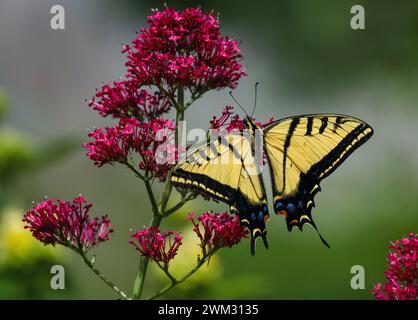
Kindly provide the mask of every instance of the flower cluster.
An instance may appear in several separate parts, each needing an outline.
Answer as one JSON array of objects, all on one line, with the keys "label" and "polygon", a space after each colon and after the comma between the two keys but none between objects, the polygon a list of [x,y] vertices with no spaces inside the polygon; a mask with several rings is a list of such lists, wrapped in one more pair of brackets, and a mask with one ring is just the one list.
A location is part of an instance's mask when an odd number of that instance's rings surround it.
[{"label": "flower cluster", "polygon": [[163,264],[163,267],[167,267],[169,263],[175,256],[179,248],[182,243],[182,238],[178,232],[174,231],[169,231],[163,234],[158,228],[152,227],[137,232],[131,236],[134,240],[128,242],[133,245],[142,255],[148,257],[150,260],[155,262],[160,265]]},{"label": "flower cluster", "polygon": [[63,201],[59,199],[55,201],[50,200],[46,200],[38,204],[28,211],[27,211],[22,220],[26,223],[25,229],[30,230],[35,238],[46,245],[50,244],[53,245],[59,244],[77,249],[86,252],[100,243],[109,240],[109,234],[113,231],[109,220],[106,215],[99,218],[90,219],[89,214],[92,204],[88,204],[82,195],[70,201]]},{"label": "flower cluster", "polygon": [[[210,122],[210,129],[215,130],[223,130],[227,133],[234,131],[242,131],[245,127],[245,121],[240,118],[238,114],[234,114],[232,106],[225,106],[222,112],[221,116],[217,117],[218,116],[213,116],[213,118]],[[266,126],[274,121],[272,117],[271,119],[264,123],[256,121],[256,124],[262,127]]]},{"label": "flower cluster", "polygon": [[[194,212],[189,214],[189,219],[192,223],[194,227],[193,230],[201,241],[200,245],[204,254],[210,255],[218,249],[225,247],[231,247],[239,243],[242,239],[247,237],[248,232],[245,228],[241,226],[240,222],[237,216],[224,213],[205,213],[199,216],[196,223],[194,216],[195,216]],[[203,230],[200,229],[202,225]]]},{"label": "flower cluster", "polygon": [[169,8],[162,11],[156,11],[148,19],[149,27],[140,30],[136,39],[134,39],[131,46],[126,45],[123,52],[127,54],[128,77],[143,85],[152,85],[163,87],[173,95],[176,88],[181,87],[189,89],[192,95],[199,95],[206,91],[213,89],[232,88],[236,87],[240,78],[246,74],[240,62],[242,57],[236,41],[221,35],[218,17],[211,13],[203,13],[200,8],[189,8],[181,12]]},{"label": "flower cluster", "polygon": [[160,117],[165,113],[169,111],[171,106],[169,99],[165,97],[164,98],[160,92],[151,93],[145,89],[140,89],[137,83],[132,81],[120,81],[105,85],[98,91],[93,99],[89,102],[89,106],[100,113],[101,116],[105,117],[110,115],[115,118],[131,118],[133,117],[140,120],[150,120]]},{"label": "flower cluster", "polygon": [[[221,129],[225,130],[226,133],[237,130],[240,131],[244,129],[245,127],[244,121],[240,119],[238,114],[233,115],[233,107],[231,106],[225,106],[220,117],[214,116],[213,117],[213,118],[210,122],[210,129],[217,130],[221,130]],[[229,124],[227,121],[230,120]],[[225,128],[221,127],[225,126]]]},{"label": "flower cluster", "polygon": [[396,241],[389,246],[390,250],[391,250],[386,260],[389,262],[389,267],[385,274],[387,281],[383,286],[379,283],[372,292],[378,300],[416,300],[418,297],[418,236],[412,233],[407,237]]},{"label": "flower cluster", "polygon": [[121,119],[118,126],[96,129],[88,134],[94,140],[82,145],[88,150],[87,156],[93,160],[97,166],[101,166],[105,164],[113,164],[117,162],[126,164],[131,163],[135,155],[139,155],[141,158],[136,169],[140,169],[153,176],[165,181],[167,173],[176,157],[174,141],[174,132],[175,126],[172,121],[161,119],[156,119],[146,122],[141,122],[134,118],[129,119]]},{"label": "flower cluster", "polygon": [[[87,156],[99,166],[106,164],[122,163],[136,170],[143,170],[146,177],[155,177],[162,181],[166,179],[168,171],[177,158],[177,150],[174,144],[166,145],[167,138],[159,134],[161,130],[175,130],[174,123],[163,118],[173,106],[182,112],[196,99],[208,90],[236,87],[239,79],[246,74],[240,62],[242,58],[237,42],[221,35],[217,16],[211,13],[203,13],[200,8],[190,8],[180,12],[166,7],[162,12],[156,11],[148,17],[148,27],[141,29],[131,45],[124,46],[123,52],[127,55],[127,68],[126,79],[107,84],[97,91],[88,105],[104,117],[110,116],[118,120],[117,126],[96,129],[88,134],[92,141],[82,145],[87,149]],[[183,101],[185,90],[189,90],[190,102]],[[156,156],[156,151],[163,143],[166,149]],[[138,163],[134,163],[138,158],[142,159]]]}]

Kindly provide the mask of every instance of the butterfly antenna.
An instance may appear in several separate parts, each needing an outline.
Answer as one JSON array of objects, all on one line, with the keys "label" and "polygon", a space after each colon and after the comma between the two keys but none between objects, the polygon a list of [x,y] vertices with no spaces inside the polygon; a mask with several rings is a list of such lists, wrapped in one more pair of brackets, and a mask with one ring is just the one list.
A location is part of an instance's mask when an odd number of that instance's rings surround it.
[{"label": "butterfly antenna", "polygon": [[235,98],[232,94],[232,91],[230,91],[229,94],[235,102],[247,116],[249,116],[247,112],[245,110],[241,105]]},{"label": "butterfly antenna", "polygon": [[253,110],[251,114],[251,118],[253,116],[256,108],[257,102],[257,90],[259,83],[260,82],[256,82],[255,85],[255,98]]}]

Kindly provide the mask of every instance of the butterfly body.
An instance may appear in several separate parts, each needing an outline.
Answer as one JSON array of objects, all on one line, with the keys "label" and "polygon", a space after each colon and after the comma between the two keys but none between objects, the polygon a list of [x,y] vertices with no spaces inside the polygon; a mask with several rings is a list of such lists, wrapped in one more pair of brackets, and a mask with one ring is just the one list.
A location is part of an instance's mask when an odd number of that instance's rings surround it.
[{"label": "butterfly body", "polygon": [[[174,169],[171,178],[173,184],[181,188],[188,188],[228,204],[231,212],[239,217],[242,225],[249,228],[251,239],[251,253],[255,253],[255,240],[261,237],[265,246],[268,247],[267,240],[266,223],[270,218],[262,173],[265,161],[269,164],[273,193],[273,207],[276,214],[285,217],[289,232],[295,225],[301,230],[306,223],[317,229],[310,212],[315,205],[313,196],[321,190],[319,182],[330,174],[358,147],[373,135],[373,129],[361,120],[349,116],[332,114],[313,114],[286,118],[271,123],[263,127],[257,125],[253,119],[248,116],[244,121],[245,130],[227,133],[189,152],[193,161],[187,158],[180,161]],[[320,236],[321,240],[327,245],[324,239]]]}]

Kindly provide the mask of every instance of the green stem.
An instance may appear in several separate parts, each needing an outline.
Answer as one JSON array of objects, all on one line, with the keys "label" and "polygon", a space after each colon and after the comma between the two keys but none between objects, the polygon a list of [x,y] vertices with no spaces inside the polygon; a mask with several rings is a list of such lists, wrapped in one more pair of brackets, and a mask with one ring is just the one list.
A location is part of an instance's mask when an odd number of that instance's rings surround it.
[{"label": "green stem", "polygon": [[[184,89],[181,87],[179,87],[178,92],[178,100],[176,110],[176,120],[175,139],[176,147],[180,146],[179,145],[179,134],[178,130],[179,122],[184,120],[184,111],[185,113],[184,104]],[[171,194],[172,190],[171,177],[172,171],[171,169],[167,177],[165,187],[161,197],[160,206],[160,211],[163,215],[166,210],[167,204]]]},{"label": "green stem", "polygon": [[[155,199],[152,193],[152,197],[150,197],[153,208],[154,214],[150,226],[158,228],[160,224],[163,217],[160,213],[165,211],[166,206],[171,193],[171,185],[170,181],[171,171],[167,177],[165,189],[163,192],[160,203],[161,203],[159,211],[156,204]],[[134,282],[133,295],[133,299],[141,299],[144,287],[146,275],[147,273],[149,261],[148,257],[142,256],[140,258],[137,274]]]},{"label": "green stem", "polygon": [[140,173],[133,165],[126,161],[125,165],[130,169],[142,180],[143,180],[147,191],[147,193],[151,202],[152,208],[155,215],[161,215],[161,213],[159,212],[157,203],[155,199],[154,193],[153,193],[149,177],[146,174],[145,176]]},{"label": "green stem", "polygon": [[107,285],[118,294],[119,294],[121,298],[125,300],[129,300],[129,297],[118,287],[111,281],[106,278],[105,276],[94,264],[86,255],[80,248],[77,248],[71,245],[69,247],[75,252],[80,255],[87,266]]},{"label": "green stem", "polygon": [[179,87],[178,92],[178,100],[176,110],[177,108],[176,117],[176,130],[175,135],[176,133],[175,139],[176,147],[180,146],[179,145],[179,133],[178,129],[179,123],[180,121],[184,121],[184,114],[185,110],[184,99],[184,89],[181,87]]},{"label": "green stem", "polygon": [[187,196],[183,197],[182,198],[178,203],[171,208],[167,210],[163,213],[164,217],[168,217],[170,215],[183,207],[187,202],[196,198],[197,196],[197,194],[192,193]]},{"label": "green stem", "polygon": [[156,293],[144,299],[147,300],[153,300],[161,296],[179,284],[185,281],[197,271],[207,262],[210,255],[208,255],[198,262],[196,266],[190,271],[178,279],[175,279],[172,275],[168,273],[168,270],[165,274],[170,275],[169,277],[171,281],[171,283]]},{"label": "green stem", "polygon": [[[157,203],[153,192],[149,180],[145,180],[144,182],[146,187],[147,192],[150,199],[153,210],[154,216],[161,216],[161,212],[159,211]],[[159,221],[158,224],[159,226]]]},{"label": "green stem", "polygon": [[140,179],[145,181],[146,179],[146,177],[139,172],[132,164],[127,161],[123,163],[128,167],[128,168],[134,172],[136,176],[140,178]]},{"label": "green stem", "polygon": [[[137,274],[134,282],[133,293],[133,299],[141,299],[144,287],[149,261],[148,257],[142,256],[140,258]],[[158,228],[161,222],[162,216],[160,215],[156,215],[154,214],[151,222],[150,227],[154,227]]]},{"label": "green stem", "polygon": [[159,263],[157,263],[158,267],[163,271],[170,280],[172,283],[176,283],[177,281],[175,277],[171,275],[171,274],[168,270],[168,264],[166,264],[163,266]]},{"label": "green stem", "polygon": [[[159,209],[156,202],[148,180],[146,179],[144,180],[151,203],[153,207],[153,217],[150,226],[158,228],[160,224],[163,217],[162,215],[165,211],[171,194],[172,189],[171,180],[171,175],[172,171],[171,169],[166,179],[166,183],[161,197]],[[133,295],[133,299],[141,299],[144,287],[147,272],[149,263],[149,259],[145,256],[141,256],[136,277],[134,282]],[[176,108],[176,123],[175,138],[176,146],[178,146],[178,126],[179,122],[184,120],[184,89],[181,87],[179,87],[178,92],[178,101],[174,104]]]}]

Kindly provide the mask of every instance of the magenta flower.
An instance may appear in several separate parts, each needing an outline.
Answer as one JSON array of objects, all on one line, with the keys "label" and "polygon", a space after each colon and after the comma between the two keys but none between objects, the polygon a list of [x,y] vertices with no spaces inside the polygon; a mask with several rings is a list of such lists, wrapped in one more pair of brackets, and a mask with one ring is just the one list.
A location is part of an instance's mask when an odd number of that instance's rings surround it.
[{"label": "magenta flower", "polygon": [[218,17],[211,13],[203,13],[200,8],[190,8],[179,12],[169,7],[162,11],[157,11],[148,17],[148,28],[140,29],[137,38],[133,40],[132,45],[125,46],[124,51],[127,55],[128,78],[135,80],[140,85],[153,85],[159,88],[165,87],[172,98],[176,88],[181,87],[190,90],[192,96],[198,96],[210,89],[235,88],[240,78],[246,74],[240,62],[242,57],[236,41],[221,35]]},{"label": "magenta flower", "polygon": [[[225,106],[220,117],[214,116],[213,117],[213,118],[210,122],[210,129],[217,130],[225,130],[227,134],[228,133],[232,131],[238,130],[239,131],[243,130],[245,128],[244,121],[241,120],[237,114],[233,115],[233,107],[231,106]],[[226,122],[229,120],[229,123]]]},{"label": "magenta flower", "polygon": [[111,223],[107,216],[91,219],[88,214],[93,204],[88,204],[82,195],[70,201],[63,201],[58,198],[55,202],[51,200],[46,200],[36,205],[25,214],[22,219],[27,224],[25,228],[32,232],[34,237],[46,245],[50,244],[54,246],[58,244],[78,249],[86,252],[101,243],[109,239],[109,235],[113,232]]},{"label": "magenta flower", "polygon": [[376,285],[372,292],[378,300],[416,300],[418,297],[418,236],[412,233],[407,237],[396,241],[389,246],[390,252],[388,255],[387,260],[389,263],[389,267],[385,274],[387,280],[383,287],[380,283]]},{"label": "magenta flower", "polygon": [[152,227],[137,232],[131,236],[134,240],[128,242],[133,245],[142,255],[148,257],[150,260],[155,262],[160,265],[163,263],[166,268],[169,263],[175,256],[179,248],[182,243],[182,238],[177,231],[169,231],[163,234],[158,228]]},{"label": "magenta flower", "polygon": [[[234,114],[232,106],[225,106],[220,117],[214,116],[210,123],[210,129],[217,130],[223,130],[227,133],[234,131],[242,131],[245,127],[244,120],[241,119],[238,114]],[[263,127],[273,122],[273,117],[265,123],[260,122],[256,121],[256,124]]]},{"label": "magenta flower", "polygon": [[163,98],[161,93],[157,92],[152,94],[147,90],[139,88],[138,84],[133,81],[122,81],[104,85],[96,94],[94,98],[90,101],[89,106],[98,111],[103,117],[110,115],[115,118],[129,118],[134,117],[140,120],[149,120],[161,117],[162,115],[170,110],[171,104],[167,98]]},{"label": "magenta flower", "polygon": [[162,181],[165,180],[168,171],[173,164],[176,158],[176,148],[171,140],[173,137],[175,126],[172,121],[161,119],[156,119],[146,122],[141,122],[134,118],[129,119],[121,119],[119,123],[116,127],[107,127],[103,129],[97,129],[89,133],[89,137],[94,140],[83,145],[87,150],[87,156],[93,160],[96,165],[101,166],[105,164],[123,163],[124,164],[131,163],[138,154],[141,158],[136,165],[136,169],[140,169]]},{"label": "magenta flower", "polygon": [[[234,215],[230,215],[226,213],[205,213],[199,216],[197,223],[194,218],[194,212],[189,214],[189,219],[192,223],[194,227],[193,230],[201,241],[200,245],[204,254],[211,254],[218,249],[225,247],[231,247],[239,243],[242,239],[247,237],[248,232],[245,228],[241,226],[238,217]],[[203,230],[201,230],[201,223]]]}]

